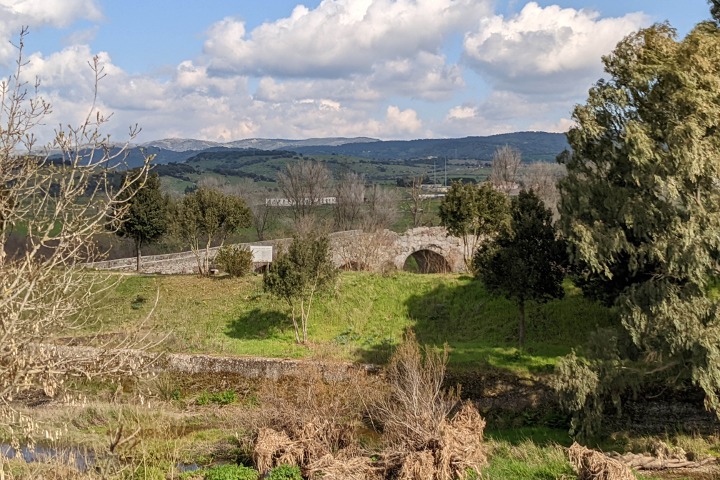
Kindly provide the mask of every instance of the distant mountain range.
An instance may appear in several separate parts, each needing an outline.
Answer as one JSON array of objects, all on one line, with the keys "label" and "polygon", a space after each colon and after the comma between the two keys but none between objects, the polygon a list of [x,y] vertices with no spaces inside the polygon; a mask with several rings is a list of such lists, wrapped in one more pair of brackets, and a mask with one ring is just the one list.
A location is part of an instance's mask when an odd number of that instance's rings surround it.
[{"label": "distant mountain range", "polygon": [[246,139],[223,143],[190,139],[184,139],[172,138],[148,142],[140,145],[140,147],[147,148],[157,148],[176,152],[195,151],[200,151],[212,148],[235,148],[239,149],[250,148],[264,150],[292,150],[297,147],[329,146],[330,147],[356,143],[378,142],[381,140],[364,137],[348,138],[340,137],[334,137],[330,138],[314,138],[302,140],[274,139],[264,139],[260,138]]},{"label": "distant mountain range", "polygon": [[413,159],[441,158],[482,160],[489,161],[497,148],[507,145],[519,149],[525,162],[544,161],[554,161],[555,157],[565,149],[569,148],[564,134],[541,132],[518,132],[498,135],[440,139],[422,139],[402,141],[383,141],[366,137],[347,138],[339,137],[298,140],[280,139],[248,139],[222,143],[199,140],[173,138],[148,142],[131,148],[128,154],[127,162],[130,168],[142,164],[143,154],[155,156],[155,164],[183,163],[203,152],[229,152],[233,150],[253,149],[271,151],[280,150],[293,152],[304,155],[341,155],[363,158],[381,162],[386,161],[405,161]]}]

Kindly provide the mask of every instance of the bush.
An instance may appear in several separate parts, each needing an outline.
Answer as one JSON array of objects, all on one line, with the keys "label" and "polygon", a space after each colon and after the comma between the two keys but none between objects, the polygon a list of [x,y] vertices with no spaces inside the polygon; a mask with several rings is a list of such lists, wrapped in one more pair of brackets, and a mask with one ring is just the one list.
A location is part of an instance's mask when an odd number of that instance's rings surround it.
[{"label": "bush", "polygon": [[206,391],[202,391],[196,400],[197,405],[207,405],[213,403],[220,405],[228,405],[234,403],[237,399],[237,394],[232,390],[225,390],[221,392],[210,393]]},{"label": "bush", "polygon": [[298,466],[284,464],[278,466],[271,470],[267,480],[302,480],[302,477],[300,469]]},{"label": "bush", "polygon": [[259,476],[258,472],[251,468],[243,466],[228,464],[224,465],[219,465],[208,469],[204,476],[204,480],[257,480]]},{"label": "bush", "polygon": [[231,246],[223,246],[218,252],[215,258],[215,263],[218,267],[226,272],[232,277],[242,277],[253,271],[253,257],[252,253],[248,247],[244,245],[233,245]]}]

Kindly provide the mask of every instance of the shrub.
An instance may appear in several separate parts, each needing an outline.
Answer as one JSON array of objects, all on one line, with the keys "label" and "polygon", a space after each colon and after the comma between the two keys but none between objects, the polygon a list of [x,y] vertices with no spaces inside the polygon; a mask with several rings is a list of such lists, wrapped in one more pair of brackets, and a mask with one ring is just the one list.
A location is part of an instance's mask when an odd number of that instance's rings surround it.
[{"label": "shrub", "polygon": [[230,464],[220,465],[208,469],[204,476],[204,480],[256,480],[260,477],[257,471],[249,467]]},{"label": "shrub", "polygon": [[223,246],[218,252],[215,258],[215,264],[220,268],[226,272],[232,277],[242,277],[253,271],[253,257],[252,253],[248,247],[244,245],[233,245],[231,246]]},{"label": "shrub", "polygon": [[283,464],[278,466],[271,470],[267,480],[302,480],[301,472],[299,467],[297,466],[287,464]]},{"label": "shrub", "polygon": [[221,392],[214,393],[210,393],[206,391],[201,392],[196,401],[197,405],[207,405],[213,403],[220,405],[228,405],[235,402],[237,399],[237,394],[232,390],[228,389]]}]

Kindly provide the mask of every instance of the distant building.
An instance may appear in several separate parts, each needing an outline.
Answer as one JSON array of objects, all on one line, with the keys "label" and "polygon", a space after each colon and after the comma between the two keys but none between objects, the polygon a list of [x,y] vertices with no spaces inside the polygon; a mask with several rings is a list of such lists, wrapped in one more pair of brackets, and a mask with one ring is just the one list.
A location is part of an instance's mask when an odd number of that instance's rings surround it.
[{"label": "distant building", "polygon": [[[282,198],[269,198],[265,199],[265,206],[278,207],[290,207],[294,206],[296,202],[292,199]],[[337,204],[337,199],[333,196],[329,196],[327,197],[321,197],[317,198],[313,201],[309,198],[304,199],[304,205],[333,205]]]}]

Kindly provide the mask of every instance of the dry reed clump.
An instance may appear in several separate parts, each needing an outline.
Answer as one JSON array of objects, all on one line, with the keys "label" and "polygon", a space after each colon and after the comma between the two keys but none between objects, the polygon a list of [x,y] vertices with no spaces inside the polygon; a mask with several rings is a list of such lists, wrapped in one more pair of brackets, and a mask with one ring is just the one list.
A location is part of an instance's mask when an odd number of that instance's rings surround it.
[{"label": "dry reed clump", "polygon": [[289,436],[284,432],[278,432],[272,429],[264,428],[259,431],[255,444],[253,455],[254,462],[258,470],[263,473],[267,472],[276,466],[281,464],[302,465],[306,457],[304,448],[300,442],[291,440]]},{"label": "dry reed clump", "polygon": [[384,438],[391,453],[385,454],[383,460],[387,472],[397,472],[400,480],[448,480],[465,478],[468,469],[478,473],[487,460],[483,446],[483,433],[485,422],[475,407],[469,402],[461,403],[456,392],[442,389],[447,361],[447,349],[437,352],[427,347],[422,351],[413,334],[409,332],[393,356],[387,369],[388,393],[372,407],[371,416],[382,426]]},{"label": "dry reed clump", "polygon": [[305,470],[306,477],[311,479],[318,478],[325,480],[381,480],[384,478],[382,470],[367,456],[347,456],[342,452],[336,456],[332,454],[328,454],[308,465]]},{"label": "dry reed clump", "polygon": [[438,478],[463,478],[468,468],[478,473],[481,467],[488,461],[483,446],[483,433],[486,423],[474,406],[469,403],[464,403],[461,409],[449,422],[445,422],[441,427],[441,443],[438,458]]},{"label": "dry reed clump", "polygon": [[465,479],[469,470],[479,474],[481,467],[486,464],[487,458],[483,444],[483,433],[485,422],[475,407],[467,401],[452,419],[444,419],[439,428],[439,437],[422,449],[412,450],[408,448],[399,448],[392,452],[385,454],[383,461],[387,473],[396,472],[396,477],[400,480],[442,480]]},{"label": "dry reed clump", "polygon": [[634,480],[635,477],[627,466],[618,461],[608,457],[600,452],[592,450],[582,446],[575,442],[569,448],[567,452],[570,462],[581,480]]},{"label": "dry reed clump", "polygon": [[253,420],[258,434],[253,448],[255,464],[262,474],[275,466],[285,463],[295,465],[312,470],[317,469],[320,461],[330,455],[337,458],[334,470],[341,470],[339,463],[362,463],[354,459],[360,455],[356,432],[361,427],[364,408],[358,394],[358,387],[371,395],[375,387],[373,381],[360,372],[353,382],[328,382],[322,379],[322,373],[316,368],[308,366],[302,377],[281,382],[267,383],[258,392],[261,404],[260,409],[253,412]]},{"label": "dry reed clump", "polygon": [[[387,369],[383,389],[371,380],[360,377],[350,384],[331,384],[309,375],[291,385],[267,386],[270,390],[263,393],[263,411],[255,413],[258,434],[255,442],[253,455],[256,467],[263,474],[279,464],[299,465],[307,478],[342,479],[454,480],[467,478],[468,472],[479,473],[486,460],[483,442],[484,421],[475,407],[469,402],[461,403],[456,393],[442,389],[448,350],[439,353],[429,348],[421,350],[412,334],[408,334],[404,343],[397,349]],[[364,413],[368,413],[374,425],[381,429],[384,451],[376,453],[377,462],[360,447],[357,437]],[[362,404],[364,397],[372,400],[370,405]]]},{"label": "dry reed clump", "polygon": [[354,426],[321,419],[317,417],[303,424],[296,422],[288,422],[285,427],[280,430],[269,428],[260,428],[254,446],[253,456],[255,464],[260,472],[264,473],[276,466],[283,464],[295,465],[304,467],[330,454],[340,451],[344,452],[347,459],[357,454]]}]

